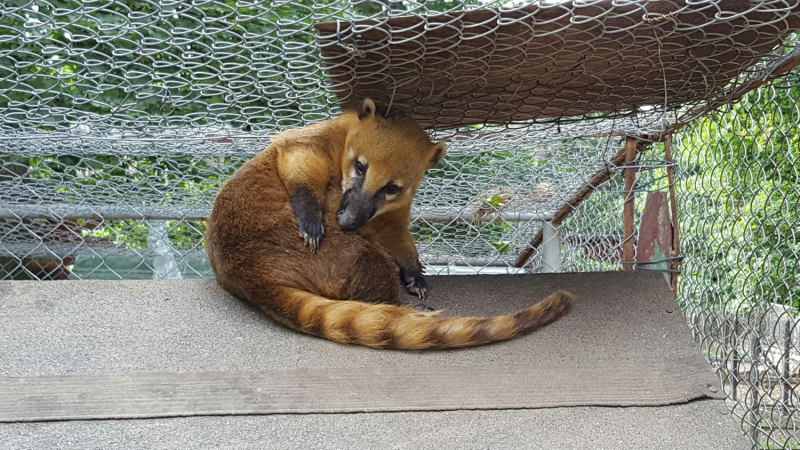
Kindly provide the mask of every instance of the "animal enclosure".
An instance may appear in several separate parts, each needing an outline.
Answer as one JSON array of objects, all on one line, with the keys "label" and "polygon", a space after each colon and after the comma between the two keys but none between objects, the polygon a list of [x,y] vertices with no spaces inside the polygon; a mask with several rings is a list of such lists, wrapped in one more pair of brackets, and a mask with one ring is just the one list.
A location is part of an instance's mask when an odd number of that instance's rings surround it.
[{"label": "animal enclosure", "polygon": [[[701,347],[722,378],[730,406],[756,448],[800,448],[797,413],[800,360],[800,176],[800,51],[800,2],[735,0],[591,2],[549,0],[513,4],[475,0],[395,1],[85,1],[5,0],[0,13],[0,279],[104,279],[203,278],[213,276],[205,258],[203,232],[216,190],[237,168],[269,143],[270,134],[327,119],[367,96],[418,121],[449,146],[448,157],[430,173],[414,204],[412,230],[429,274],[580,272],[628,269],[661,271],[671,284],[677,276],[678,301]],[[669,211],[668,239],[642,260],[651,211],[644,207],[657,193],[672,201],[678,212]]]}]

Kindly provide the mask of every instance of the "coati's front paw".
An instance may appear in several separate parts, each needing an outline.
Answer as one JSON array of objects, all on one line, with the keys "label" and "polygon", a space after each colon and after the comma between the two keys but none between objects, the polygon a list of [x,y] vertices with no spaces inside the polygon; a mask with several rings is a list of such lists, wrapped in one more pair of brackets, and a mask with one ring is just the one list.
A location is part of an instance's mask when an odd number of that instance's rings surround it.
[{"label": "coati's front paw", "polygon": [[315,251],[319,246],[324,233],[324,227],[321,218],[319,220],[305,221],[298,220],[299,232],[300,236],[304,239],[304,244],[312,250],[310,251]]},{"label": "coati's front paw", "polygon": [[410,294],[415,295],[421,300],[424,300],[427,296],[429,290],[427,282],[421,272],[414,270],[405,270],[401,269],[400,274],[401,280]]},{"label": "coati's front paw", "polygon": [[304,240],[305,245],[313,252],[317,249],[324,234],[323,219],[323,214],[316,199],[308,188],[301,186],[297,190],[291,197],[291,204],[298,224],[299,234]]}]

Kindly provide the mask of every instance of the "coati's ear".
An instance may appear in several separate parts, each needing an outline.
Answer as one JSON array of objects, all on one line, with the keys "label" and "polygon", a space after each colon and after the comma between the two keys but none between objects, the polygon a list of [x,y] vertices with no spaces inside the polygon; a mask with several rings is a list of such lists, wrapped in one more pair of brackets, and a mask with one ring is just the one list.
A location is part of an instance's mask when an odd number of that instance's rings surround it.
[{"label": "coati's ear", "polygon": [[361,109],[359,113],[359,119],[364,119],[370,117],[374,117],[376,114],[376,106],[373,100],[369,98],[367,98],[363,101]]},{"label": "coati's ear", "polygon": [[432,155],[429,161],[429,169],[434,167],[444,156],[447,150],[447,145],[443,142],[439,142],[434,146]]}]

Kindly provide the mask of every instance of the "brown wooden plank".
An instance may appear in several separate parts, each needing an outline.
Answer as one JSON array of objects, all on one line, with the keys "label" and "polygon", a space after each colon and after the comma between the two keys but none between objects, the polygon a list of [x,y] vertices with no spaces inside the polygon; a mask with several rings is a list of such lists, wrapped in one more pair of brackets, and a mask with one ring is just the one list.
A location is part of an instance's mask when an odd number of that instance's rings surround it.
[{"label": "brown wooden plank", "polygon": [[667,194],[663,192],[648,192],[645,202],[645,207],[640,226],[636,248],[636,256],[637,268],[641,266],[647,268],[647,263],[652,262],[656,254],[656,247],[667,257],[671,255],[673,236]]},{"label": "brown wooden plank", "polygon": [[[636,170],[628,167],[625,171],[625,186],[624,191],[625,199],[623,209],[623,244],[622,257],[623,263],[621,268],[625,271],[633,271],[634,249],[634,242],[633,240],[634,228],[635,190],[636,176]],[[630,137],[626,139],[625,150],[625,163],[632,163],[636,157],[636,147],[639,141]]]},{"label": "brown wooden plank", "polygon": [[[424,127],[438,128],[474,124],[497,123],[635,109],[643,105],[663,104],[667,99],[671,106],[708,99],[728,98],[724,92],[746,67],[752,66],[800,26],[800,3],[783,9],[755,8],[748,0],[721,0],[714,9],[687,1],[621,3],[605,0],[590,4],[569,4],[562,7],[536,4],[518,8],[483,9],[422,16],[417,15],[365,19],[354,22],[331,21],[314,24],[323,61],[342,107],[356,107],[366,95],[405,113]],[[522,99],[494,101],[483,108],[470,104],[454,112],[443,105],[452,91],[467,97],[494,94],[497,87],[542,101],[533,108]],[[714,20],[719,10],[739,18],[725,21]],[[575,17],[598,19],[576,21]],[[665,19],[648,21],[644,17]],[[531,88],[533,79],[538,88]],[[567,103],[557,102],[570,97]]]},{"label": "brown wooden plank", "polygon": [[531,408],[582,406],[653,406],[680,403],[699,398],[722,398],[717,379],[709,365],[699,356],[654,364],[619,363],[549,366],[518,365],[411,367],[382,367],[327,369],[302,369],[281,371],[168,373],[144,373],[112,375],[0,378],[0,422],[172,417],[181,416],[408,411]]},{"label": "brown wooden plank", "polygon": [[[672,268],[672,261],[665,261],[665,259],[671,257],[672,253],[673,230],[670,218],[669,202],[666,192],[648,192],[645,203],[645,207],[640,226],[636,246],[636,269],[653,270],[668,270]],[[664,273],[667,285],[672,286],[672,273]]]}]

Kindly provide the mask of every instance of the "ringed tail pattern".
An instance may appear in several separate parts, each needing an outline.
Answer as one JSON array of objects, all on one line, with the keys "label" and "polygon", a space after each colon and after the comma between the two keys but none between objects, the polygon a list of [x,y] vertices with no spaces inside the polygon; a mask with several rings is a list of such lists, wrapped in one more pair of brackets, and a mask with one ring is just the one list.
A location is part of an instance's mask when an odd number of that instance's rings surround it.
[{"label": "ringed tail pattern", "polygon": [[564,291],[557,291],[535,305],[512,314],[487,318],[473,317],[441,317],[438,312],[425,312],[410,306],[367,303],[348,300],[333,300],[302,290],[284,287],[278,289],[278,305],[266,311],[277,322],[295,330],[341,343],[362,345],[375,348],[417,350],[471,347],[513,339],[548,325],[571,312],[574,306],[574,296]]}]

